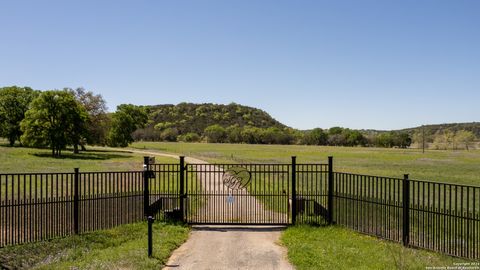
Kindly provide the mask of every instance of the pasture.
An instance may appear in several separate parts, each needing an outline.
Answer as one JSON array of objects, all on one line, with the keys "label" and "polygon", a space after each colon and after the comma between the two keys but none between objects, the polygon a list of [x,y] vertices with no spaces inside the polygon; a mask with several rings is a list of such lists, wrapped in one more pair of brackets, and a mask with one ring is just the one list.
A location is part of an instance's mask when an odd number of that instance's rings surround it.
[{"label": "pasture", "polygon": [[[363,174],[399,177],[408,172],[411,178],[463,184],[479,185],[480,167],[480,151],[428,151],[423,155],[420,150],[343,147],[329,147],[307,146],[210,144],[192,143],[163,143],[137,142],[132,145],[132,149],[151,150],[189,156],[217,163],[289,163],[292,155],[297,156],[299,163],[325,163],[328,156],[334,156],[334,170]],[[456,262],[472,262],[464,259],[458,259],[432,252],[414,249],[406,249],[399,244],[356,233],[341,227],[329,227],[302,226],[289,228],[282,237],[282,244],[288,248],[290,261],[299,269],[318,268],[320,262],[323,268],[348,269],[354,266],[365,269],[374,266],[385,268],[422,269],[426,266],[451,266]],[[0,257],[2,265],[21,262],[32,249],[41,249],[43,255],[35,257],[30,265],[44,269],[78,267],[88,269],[93,266],[102,268],[119,267],[123,269],[154,268],[162,265],[168,257],[169,252],[186,239],[186,235],[180,227],[166,230],[164,237],[172,237],[171,241],[156,242],[154,250],[161,250],[162,254],[152,260],[145,261],[145,223],[140,223],[142,235],[134,240],[125,240],[119,231],[132,229],[125,224],[116,229],[57,239],[49,241],[10,247],[2,250]],[[0,146],[0,173],[29,172],[72,172],[74,167],[80,167],[81,171],[115,171],[142,170],[143,155],[128,149],[116,149],[95,147],[86,152],[76,155],[67,153],[62,159],[49,157],[50,149],[13,148]],[[114,245],[114,251],[103,248],[104,244],[100,243],[105,237],[120,237],[104,246]],[[157,157],[157,163],[178,163],[177,159]],[[156,225],[155,232],[161,233],[164,225]],[[137,254],[128,260],[126,254]],[[351,259],[347,260],[338,254],[344,254]],[[116,264],[112,258],[117,258],[121,264]],[[83,244],[75,244],[80,239]],[[51,254],[64,254],[57,257]],[[15,264],[19,267],[27,267]]]},{"label": "pasture", "polygon": [[[72,154],[71,151],[65,151],[63,156],[59,158],[55,158],[51,156],[51,150],[47,149],[39,149],[19,147],[10,147],[0,144],[0,173],[25,173],[38,172],[61,173],[72,173],[74,168],[80,168],[80,171],[86,172],[105,171],[141,171],[143,168],[143,155],[134,153],[120,149],[118,150],[98,147],[96,148],[87,147],[88,151],[77,154]],[[174,163],[175,159],[163,157],[157,157],[157,162]]]},{"label": "pasture", "polygon": [[326,163],[328,156],[334,156],[334,170],[338,172],[344,172],[402,178],[404,174],[410,174],[410,179],[414,179],[472,185],[480,185],[480,150],[472,150],[468,151],[462,150],[455,151],[447,150],[428,150],[424,154],[418,149],[398,149],[376,148],[347,147],[289,145],[264,145],[230,144],[182,143],[136,142],[130,147],[140,149],[149,149],[195,157],[212,162],[241,163],[253,162],[272,163],[290,163],[292,154],[297,156],[297,163]]}]

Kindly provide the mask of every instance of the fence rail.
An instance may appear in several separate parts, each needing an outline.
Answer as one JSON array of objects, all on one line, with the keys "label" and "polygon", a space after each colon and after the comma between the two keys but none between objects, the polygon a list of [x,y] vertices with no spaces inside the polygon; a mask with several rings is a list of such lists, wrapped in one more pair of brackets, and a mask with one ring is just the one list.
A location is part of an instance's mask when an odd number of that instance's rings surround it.
[{"label": "fence rail", "polygon": [[403,179],[397,178],[383,177],[334,172],[335,179],[334,198],[334,222],[364,233],[386,239],[401,242],[405,245],[432,250],[459,257],[473,258],[480,259],[480,187],[426,181],[410,180],[406,174]]},{"label": "fence rail", "polygon": [[79,233],[110,228],[118,225],[143,220],[143,171],[117,172],[80,172],[76,169],[74,173],[60,173],[0,174],[0,246],[10,245],[37,241]]},{"label": "fence rail", "polygon": [[[480,259],[480,187],[409,179],[408,174],[401,178],[386,177],[337,172],[333,171],[333,159],[329,158],[328,164],[297,164],[294,157],[291,164],[185,164],[182,157],[180,164],[149,164],[146,158],[144,171],[110,172],[81,172],[77,169],[70,173],[40,173],[0,174],[0,247],[10,245],[37,241],[91,231],[143,220],[148,215],[155,215],[156,219],[176,218],[192,223],[268,223],[297,224],[301,223],[338,224],[366,234],[402,243],[407,246],[423,248],[459,257]],[[233,174],[232,170],[244,169],[249,176],[244,189],[229,191],[225,183],[225,173]],[[239,177],[237,184],[243,183]]]}]

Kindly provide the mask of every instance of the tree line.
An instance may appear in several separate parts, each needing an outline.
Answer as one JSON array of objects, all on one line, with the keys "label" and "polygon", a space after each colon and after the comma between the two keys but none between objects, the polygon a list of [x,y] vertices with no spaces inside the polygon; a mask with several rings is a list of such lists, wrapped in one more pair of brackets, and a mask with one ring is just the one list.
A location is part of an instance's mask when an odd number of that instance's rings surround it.
[{"label": "tree line", "polygon": [[143,127],[147,122],[147,113],[143,107],[126,104],[120,105],[114,113],[108,113],[105,101],[102,96],[82,88],[74,89],[66,88],[62,90],[39,91],[26,87],[11,86],[0,88],[0,137],[5,137],[12,146],[17,142],[25,146],[38,147],[50,147],[53,156],[60,156],[67,146],[72,146],[75,153],[85,149],[85,145],[95,145],[126,146],[133,141],[132,133],[137,129]]},{"label": "tree line", "polygon": [[412,137],[412,142],[416,148],[420,148],[440,150],[456,150],[463,149],[468,150],[472,148],[477,138],[474,131],[468,130],[457,130],[448,128],[446,129],[440,129],[436,130],[428,129],[423,130],[420,128],[413,132]]},{"label": "tree line", "polygon": [[282,124],[263,111],[258,109],[233,103],[227,105],[207,103],[201,104],[182,103],[175,105],[168,105],[146,106],[149,116],[149,121],[146,126],[135,131],[133,136],[136,141],[169,141],[231,143],[270,144],[297,144],[320,145],[347,146],[409,147],[411,140],[408,132],[387,132],[371,134],[366,132],[338,127],[334,127],[327,130],[318,128],[307,131],[303,131],[290,128]]},{"label": "tree line", "polygon": [[51,148],[53,156],[59,156],[67,147],[71,147],[75,153],[84,150],[86,145],[96,145],[118,147],[125,147],[135,141],[168,141],[224,143],[319,145],[336,146],[392,147],[407,148],[413,143],[417,146],[421,143],[436,149],[448,149],[469,148],[477,138],[472,131],[462,130],[438,130],[434,133],[420,129],[388,132],[356,130],[339,127],[327,129],[316,128],[304,131],[287,127],[274,119],[264,111],[233,103],[226,105],[181,103],[177,105],[137,106],[129,104],[118,105],[114,113],[108,113],[105,101],[102,96],[82,88],[42,91],[34,90],[28,87],[0,87],[0,137],[7,138],[11,146],[17,142],[25,146]]},{"label": "tree line", "polygon": [[[285,128],[275,127],[262,128],[248,125],[242,127],[237,124],[225,127],[218,124],[207,126],[201,133],[189,132],[183,134],[172,124],[167,124],[159,123],[151,130],[144,129],[138,130],[132,135],[136,141],[148,140],[152,141],[187,142],[231,143],[264,144],[289,144],[312,145],[337,146],[392,147],[405,148],[409,147],[412,141],[410,135],[404,132],[384,132],[376,134],[366,134],[360,131],[339,127],[335,127],[328,129],[315,128],[311,130],[305,131],[298,130],[286,127]],[[149,134],[148,139],[143,136],[147,133]]]}]

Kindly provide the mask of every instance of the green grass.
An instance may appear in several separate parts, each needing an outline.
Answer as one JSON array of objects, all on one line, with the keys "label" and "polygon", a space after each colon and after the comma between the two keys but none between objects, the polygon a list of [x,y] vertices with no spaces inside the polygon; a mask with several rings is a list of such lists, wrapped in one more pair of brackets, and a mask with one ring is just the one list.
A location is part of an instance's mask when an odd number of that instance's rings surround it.
[{"label": "green grass", "polygon": [[[71,151],[64,151],[64,155],[59,158],[52,157],[49,149],[41,149],[18,147],[9,147],[4,145],[0,145],[0,173],[46,172],[73,172],[73,169],[77,167],[82,171],[138,171],[143,170],[143,155],[129,152],[123,149],[117,149],[103,148],[99,147],[95,148],[87,147],[89,151],[78,154],[72,154]],[[161,163],[177,163],[175,159],[156,156],[156,162]]]},{"label": "green grass", "polygon": [[[157,143],[144,142],[133,144],[132,148],[156,150],[194,157],[217,163],[247,163],[251,162],[274,163],[289,163],[291,155],[297,155],[299,163],[325,163],[328,156],[333,155],[335,170],[355,173],[396,177],[401,177],[405,173],[410,173],[411,178],[465,184],[480,185],[480,151],[428,151],[423,155],[420,150],[340,147],[253,145],[186,143]],[[426,266],[451,266],[456,262],[469,262],[427,251],[404,248],[399,244],[359,234],[341,227],[319,227],[299,226],[290,228],[282,235],[282,241],[288,249],[290,261],[300,269],[422,269]],[[49,269],[64,268],[68,269],[73,266],[81,268],[135,268],[140,269],[159,268],[164,261],[159,254],[156,259],[149,260],[136,253],[137,245],[144,249],[146,232],[129,240],[115,240],[119,237],[110,235],[112,239],[102,240],[100,236],[93,232],[91,238],[80,236],[66,238],[71,244],[65,243],[60,239],[44,243],[24,245],[18,247],[33,246],[29,251],[25,252],[23,261],[36,248],[43,250],[31,258],[37,266]],[[97,148],[80,156],[70,155],[62,159],[48,157],[49,150],[0,147],[0,172],[39,171],[70,171],[79,166],[83,171],[92,170],[139,170],[143,160],[141,154],[118,152],[114,150]],[[176,160],[157,157],[157,163],[178,163]],[[50,262],[42,267],[39,262]],[[76,246],[75,241],[86,242]],[[20,250],[12,253],[24,254]],[[119,243],[113,247],[110,242]],[[102,245],[110,248],[101,249]],[[4,251],[0,252],[2,260]],[[168,226],[159,224],[155,226]]]},{"label": "green grass", "polygon": [[147,258],[147,226],[145,222],[135,224],[123,225],[113,229],[100,231],[48,241],[8,247],[0,249],[0,268],[15,269],[159,269],[164,266],[172,251],[188,239],[189,230],[186,226],[156,222],[153,227],[153,258]]},{"label": "green grass", "polygon": [[327,163],[327,156],[334,156],[334,170],[353,173],[375,175],[401,178],[406,173],[410,174],[410,179],[428,180],[463,184],[480,185],[480,150],[462,151],[452,151],[430,150],[423,154],[419,149],[397,149],[346,147],[308,146],[294,145],[262,145],[228,144],[184,143],[138,142],[132,145],[133,148],[157,150],[205,159],[210,162],[231,163],[263,162],[270,163],[290,163],[292,154],[297,156],[297,163]]},{"label": "green grass", "polygon": [[[183,143],[161,143],[143,142],[133,144],[133,148],[150,149],[190,156],[217,163],[290,163],[292,154],[296,156],[298,163],[326,163],[328,156],[334,156],[334,169],[337,171],[402,178],[404,173],[409,173],[411,179],[420,179],[463,184],[480,185],[480,151],[427,151],[424,155],[420,150],[410,149],[395,149],[373,148],[304,146],[221,144]],[[373,237],[362,235],[341,227],[314,227],[302,226],[289,228],[284,234],[283,241],[289,250],[289,258],[300,269],[350,269],[354,268],[373,269],[423,269],[427,266],[451,266],[455,262],[464,262],[465,260],[457,259],[437,253],[414,249],[407,249],[397,243],[379,240]],[[272,209],[268,201],[264,201],[267,207]]]},{"label": "green grass", "polygon": [[436,253],[418,249],[406,248],[396,243],[391,242],[360,234],[337,226],[321,227],[316,227],[304,225],[300,226],[290,227],[282,234],[281,240],[282,244],[286,246],[288,250],[288,257],[298,270],[307,269],[424,269],[428,266],[454,266],[454,263],[473,262],[473,261],[446,256]]}]

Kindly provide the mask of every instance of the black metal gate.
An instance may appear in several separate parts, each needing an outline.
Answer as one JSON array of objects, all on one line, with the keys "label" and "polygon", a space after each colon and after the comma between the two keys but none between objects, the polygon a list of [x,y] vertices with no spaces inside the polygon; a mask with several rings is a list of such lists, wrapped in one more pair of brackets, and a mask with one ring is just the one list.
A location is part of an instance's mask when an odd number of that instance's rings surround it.
[{"label": "black metal gate", "polygon": [[186,192],[186,222],[194,224],[290,224],[291,216],[289,209],[289,199],[291,195],[291,166],[282,164],[187,164],[186,169],[186,181],[187,185]]},{"label": "black metal gate", "polygon": [[296,164],[296,158],[292,157],[292,164],[186,164],[181,156],[179,165],[165,164],[146,164],[146,178],[148,182],[145,198],[147,202],[146,215],[163,214],[160,218],[171,217],[180,219],[190,224],[226,224],[285,225],[297,222],[326,223],[328,218],[327,207],[328,203],[328,164]]}]

